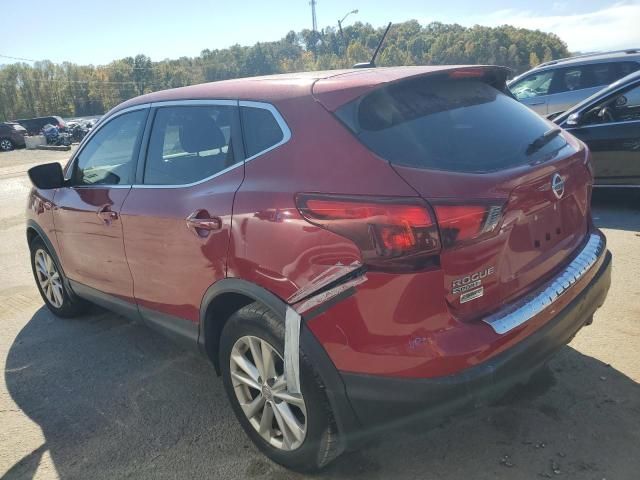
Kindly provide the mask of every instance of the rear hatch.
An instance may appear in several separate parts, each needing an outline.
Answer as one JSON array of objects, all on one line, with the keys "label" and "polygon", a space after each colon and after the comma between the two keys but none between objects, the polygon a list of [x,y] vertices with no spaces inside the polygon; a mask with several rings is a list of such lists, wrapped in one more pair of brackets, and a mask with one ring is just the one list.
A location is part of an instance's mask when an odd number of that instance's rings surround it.
[{"label": "rear hatch", "polygon": [[393,168],[431,207],[437,219],[442,243],[440,262],[444,275],[444,291],[451,309],[460,320],[475,319],[532,290],[559,270],[583,242],[589,227],[589,206],[592,177],[588,165],[587,153],[580,143],[503,92],[503,85],[496,85],[494,76],[484,74],[482,69],[460,70],[407,80],[387,85],[338,108],[334,113],[374,154],[389,162]]}]

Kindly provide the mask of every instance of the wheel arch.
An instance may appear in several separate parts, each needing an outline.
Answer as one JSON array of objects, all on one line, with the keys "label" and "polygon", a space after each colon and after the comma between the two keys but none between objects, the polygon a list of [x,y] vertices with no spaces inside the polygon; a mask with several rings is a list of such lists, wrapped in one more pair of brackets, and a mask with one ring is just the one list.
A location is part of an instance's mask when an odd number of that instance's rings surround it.
[{"label": "wheel arch", "polygon": [[[201,305],[198,341],[200,350],[208,356],[216,368],[216,372],[220,375],[220,368],[218,355],[220,335],[225,324],[232,314],[244,306],[257,301],[263,304],[281,318],[285,318],[288,304],[273,293],[255,284],[241,279],[227,278],[216,282],[206,291]],[[361,427],[348,399],[343,379],[325,350],[308,328],[304,327],[304,316],[300,334],[300,346],[311,361],[324,386],[325,392],[330,403],[340,436],[340,449],[345,449],[348,443],[357,443],[357,432]]]},{"label": "wheel arch", "polygon": [[56,251],[52,243],[40,225],[33,220],[28,218],[26,228],[26,234],[28,245],[32,243],[34,239],[40,237],[51,254],[59,269],[64,276],[64,270],[61,263]]},{"label": "wheel arch", "polygon": [[218,354],[220,336],[226,322],[233,314],[241,308],[256,301],[261,303],[283,318],[286,312],[287,304],[271,292],[255,284],[241,279],[229,278],[220,280],[207,289],[203,297],[200,312],[200,322],[198,340],[198,344],[201,351],[206,354],[213,364],[218,375],[220,375],[220,368]]},{"label": "wheel arch", "polygon": [[60,273],[62,274],[63,282],[68,291],[75,295],[75,293],[72,288],[64,271],[63,267],[56,250],[47,235],[39,224],[32,219],[28,219],[26,223],[26,236],[29,247],[33,241],[37,238],[41,239],[50,253]]}]

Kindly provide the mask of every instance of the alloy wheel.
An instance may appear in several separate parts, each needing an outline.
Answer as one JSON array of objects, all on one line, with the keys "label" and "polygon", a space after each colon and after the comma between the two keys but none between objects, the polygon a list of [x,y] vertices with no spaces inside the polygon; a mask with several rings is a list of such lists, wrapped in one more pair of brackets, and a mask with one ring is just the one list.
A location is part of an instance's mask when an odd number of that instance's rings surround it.
[{"label": "alloy wheel", "polygon": [[13,146],[12,142],[10,140],[6,139],[0,139],[0,150],[5,151],[7,151],[12,150]]},{"label": "alloy wheel", "polygon": [[63,289],[62,280],[55,264],[49,253],[42,249],[38,249],[35,254],[34,259],[36,274],[38,282],[48,301],[56,308],[61,308],[63,303]]},{"label": "alloy wheel", "polygon": [[276,448],[287,451],[298,449],[305,439],[307,427],[307,416],[303,395],[289,393],[284,375],[284,363],[282,358],[272,345],[260,338],[253,336],[243,336],[236,341],[232,349],[230,359],[230,373],[235,394],[244,414],[252,426],[267,443]]}]

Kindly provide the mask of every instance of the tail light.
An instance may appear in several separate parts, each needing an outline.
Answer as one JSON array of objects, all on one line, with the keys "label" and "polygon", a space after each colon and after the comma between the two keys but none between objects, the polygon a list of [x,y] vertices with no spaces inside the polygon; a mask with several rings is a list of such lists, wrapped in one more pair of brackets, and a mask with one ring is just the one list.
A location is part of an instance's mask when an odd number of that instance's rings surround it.
[{"label": "tail light", "polygon": [[497,232],[497,227],[502,217],[503,205],[472,205],[468,204],[462,205],[453,205],[441,204],[434,207],[441,235],[443,247],[446,248],[465,243],[489,236]]},{"label": "tail light", "polygon": [[355,196],[309,194],[297,194],[296,204],[302,216],[309,222],[352,240],[361,250],[363,261],[369,268],[386,271],[410,271],[419,270],[438,262],[437,254],[440,250],[440,241],[435,217],[426,203],[418,199],[396,198],[378,198]]},{"label": "tail light", "polygon": [[479,78],[484,76],[486,72],[483,68],[469,68],[467,69],[456,69],[449,72],[448,73],[449,78],[454,79]]}]

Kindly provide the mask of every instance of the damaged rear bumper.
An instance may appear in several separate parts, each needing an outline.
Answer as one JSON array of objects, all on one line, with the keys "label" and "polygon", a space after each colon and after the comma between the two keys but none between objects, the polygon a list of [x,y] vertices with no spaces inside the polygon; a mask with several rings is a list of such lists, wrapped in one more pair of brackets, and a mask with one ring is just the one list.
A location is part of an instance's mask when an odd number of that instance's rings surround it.
[{"label": "damaged rear bumper", "polygon": [[419,420],[441,420],[457,411],[489,403],[497,399],[514,386],[527,382],[532,374],[563,346],[568,343],[583,326],[589,323],[595,311],[603,304],[610,286],[611,276],[611,254],[606,250],[598,260],[598,271],[586,287],[561,311],[543,327],[507,351],[480,364],[450,376],[424,379],[410,379],[348,373],[341,373],[347,397],[361,425],[366,426],[357,436],[373,432],[380,427],[396,423]]}]

